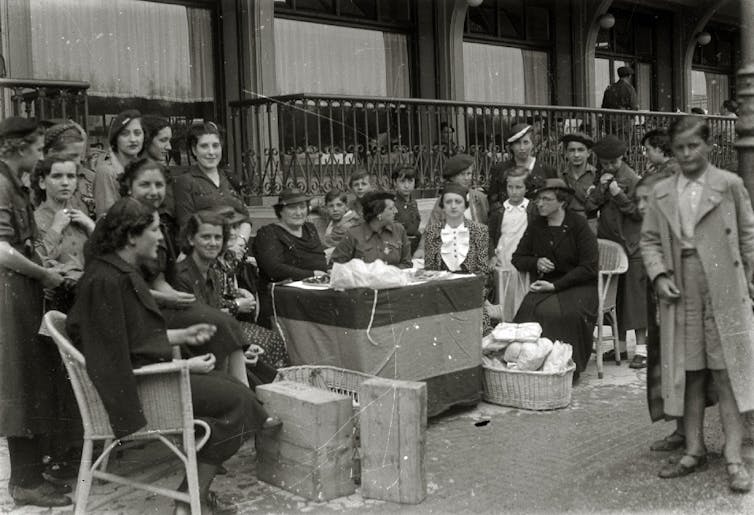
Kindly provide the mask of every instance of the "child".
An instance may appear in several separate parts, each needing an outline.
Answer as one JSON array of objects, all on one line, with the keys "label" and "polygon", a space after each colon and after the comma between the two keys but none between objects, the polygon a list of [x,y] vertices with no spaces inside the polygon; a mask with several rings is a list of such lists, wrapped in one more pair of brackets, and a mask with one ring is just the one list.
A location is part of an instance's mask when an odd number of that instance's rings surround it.
[{"label": "child", "polygon": [[524,167],[518,166],[508,171],[506,183],[507,200],[502,205],[491,212],[489,222],[490,246],[489,250],[490,266],[494,270],[497,287],[497,300],[502,310],[501,319],[505,322],[511,322],[523,298],[527,293],[529,285],[528,273],[517,271],[511,263],[511,258],[528,225],[528,220],[532,215],[534,204],[526,196],[527,191],[526,180],[530,171]]},{"label": "child", "polygon": [[406,231],[410,241],[412,254],[417,250],[420,239],[420,232],[419,230],[421,219],[416,200],[412,197],[415,186],[415,169],[410,166],[404,166],[395,170],[392,175],[393,185],[396,192],[395,205],[397,212],[395,217],[395,221],[401,223]]},{"label": "child", "polygon": [[325,195],[325,203],[328,222],[323,239],[326,247],[326,253],[329,254],[332,250],[343,238],[350,227],[358,224],[353,221],[358,218],[353,211],[348,208],[348,197],[346,193],[336,190],[332,190]]},{"label": "child", "polygon": [[674,172],[678,166],[676,161],[672,154],[670,143],[670,137],[665,129],[656,129],[650,131],[645,134],[641,141],[647,161],[647,169],[644,175],[650,175],[657,174],[663,177],[668,176]]},{"label": "child", "polygon": [[348,182],[349,188],[355,198],[349,201],[348,208],[360,219],[355,223],[359,223],[363,216],[360,200],[367,193],[374,190],[373,189],[368,171],[365,168],[357,167],[350,177]]}]

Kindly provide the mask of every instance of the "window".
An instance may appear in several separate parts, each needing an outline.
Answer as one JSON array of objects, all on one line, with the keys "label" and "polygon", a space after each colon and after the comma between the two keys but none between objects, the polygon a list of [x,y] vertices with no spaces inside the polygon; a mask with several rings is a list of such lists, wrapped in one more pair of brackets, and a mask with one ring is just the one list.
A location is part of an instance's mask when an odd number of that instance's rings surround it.
[{"label": "window", "polygon": [[310,20],[319,17],[342,21],[352,21],[357,25],[386,24],[402,28],[409,28],[412,14],[412,2],[408,0],[287,0],[283,2],[275,2],[275,14],[289,17],[306,18]]},{"label": "window", "polygon": [[691,106],[704,109],[708,114],[718,115],[722,110],[722,104],[727,98],[734,98],[735,70],[740,60],[739,48],[737,44],[738,34],[734,28],[730,27],[710,25],[706,29],[712,37],[711,41],[706,45],[697,45],[692,61]]},{"label": "window", "polygon": [[485,0],[479,7],[468,7],[465,30],[466,36],[500,39],[510,39],[522,41],[547,43],[551,40],[550,19],[550,6],[548,2],[532,0]]},{"label": "window", "polygon": [[703,109],[709,114],[715,115],[721,114],[722,108],[722,103],[729,98],[729,76],[725,74],[720,74],[696,70],[692,70],[691,91],[691,107],[697,107]]}]

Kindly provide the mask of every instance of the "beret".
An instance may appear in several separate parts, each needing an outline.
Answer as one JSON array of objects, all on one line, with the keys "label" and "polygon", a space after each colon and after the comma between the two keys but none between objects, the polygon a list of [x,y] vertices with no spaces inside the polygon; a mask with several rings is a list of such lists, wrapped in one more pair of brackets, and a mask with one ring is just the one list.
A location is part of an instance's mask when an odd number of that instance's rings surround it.
[{"label": "beret", "polygon": [[594,141],[589,135],[579,132],[570,133],[563,136],[560,141],[566,146],[571,142],[576,142],[580,143],[584,145],[588,148],[592,148],[594,145]]},{"label": "beret", "polygon": [[594,153],[598,158],[605,159],[615,159],[624,155],[627,150],[627,144],[615,135],[607,135],[606,137],[596,143],[595,144],[592,149]]},{"label": "beret", "polygon": [[474,165],[474,158],[467,154],[457,154],[446,161],[443,171],[443,178],[450,179],[464,171],[473,165]]},{"label": "beret", "polygon": [[39,125],[36,119],[20,117],[8,117],[1,121],[0,122],[0,138],[22,138],[38,130]]},{"label": "beret", "polygon": [[444,186],[440,194],[441,199],[445,194],[449,193],[453,193],[457,194],[463,198],[466,199],[468,192],[467,188],[455,183],[448,183],[444,185]]}]

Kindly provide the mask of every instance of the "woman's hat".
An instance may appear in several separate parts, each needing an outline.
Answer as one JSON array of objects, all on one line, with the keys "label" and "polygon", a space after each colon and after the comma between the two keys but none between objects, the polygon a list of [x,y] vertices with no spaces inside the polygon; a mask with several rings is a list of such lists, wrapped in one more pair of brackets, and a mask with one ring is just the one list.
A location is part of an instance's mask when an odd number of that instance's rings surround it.
[{"label": "woman's hat", "polygon": [[536,195],[543,191],[554,190],[559,190],[564,191],[570,194],[574,194],[574,190],[566,184],[564,180],[557,178],[549,178],[545,180],[544,184],[535,190],[534,193]]},{"label": "woman's hat", "polygon": [[0,122],[0,138],[22,138],[38,130],[39,124],[34,118],[12,117],[8,117],[1,121]]},{"label": "woman's hat", "polygon": [[134,119],[140,119],[142,116],[138,110],[133,109],[121,112],[111,122],[108,134],[108,140],[111,147],[116,147],[118,134]]},{"label": "woman's hat", "polygon": [[464,171],[473,165],[474,165],[474,158],[467,154],[456,154],[446,161],[442,174],[444,179],[450,179]]},{"label": "woman's hat", "polygon": [[512,134],[507,140],[508,143],[514,143],[520,139],[532,129],[532,126],[525,123],[518,123],[513,126],[511,130],[512,130]]},{"label": "woman's hat", "polygon": [[286,206],[304,202],[307,202],[311,199],[303,193],[296,189],[286,188],[280,194],[278,198],[278,202],[273,206]]},{"label": "woman's hat", "polygon": [[465,199],[466,199],[468,193],[468,189],[458,184],[454,183],[447,183],[443,188],[440,193],[441,199],[445,194],[449,193],[453,193],[458,195]]},{"label": "woman's hat", "polygon": [[570,133],[563,136],[560,141],[566,146],[571,142],[577,142],[582,144],[590,150],[594,145],[594,141],[589,135],[579,132],[573,132],[575,133]]},{"label": "woman's hat", "polygon": [[627,144],[615,135],[608,135],[596,143],[595,143],[592,150],[597,157],[601,159],[615,159],[624,155],[627,150]]}]

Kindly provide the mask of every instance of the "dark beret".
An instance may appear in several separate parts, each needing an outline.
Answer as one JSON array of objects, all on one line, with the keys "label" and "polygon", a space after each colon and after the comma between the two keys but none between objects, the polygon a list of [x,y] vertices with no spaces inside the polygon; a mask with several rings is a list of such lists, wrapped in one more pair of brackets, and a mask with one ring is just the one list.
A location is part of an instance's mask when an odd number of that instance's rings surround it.
[{"label": "dark beret", "polygon": [[443,172],[443,178],[450,179],[464,171],[474,164],[474,158],[467,154],[457,154],[450,158],[445,164]]},{"label": "dark beret", "polygon": [[8,117],[1,121],[0,122],[0,139],[15,138],[22,138],[38,130],[39,125],[36,119],[19,117]]},{"label": "dark beret", "polygon": [[566,146],[571,142],[576,142],[580,143],[584,145],[588,148],[592,148],[594,145],[594,141],[591,137],[586,134],[579,132],[570,133],[563,136],[560,141]]},{"label": "dark beret", "polygon": [[597,157],[603,159],[615,159],[625,154],[627,150],[627,146],[626,143],[615,135],[607,135],[606,137],[596,143],[595,144],[592,150]]}]

